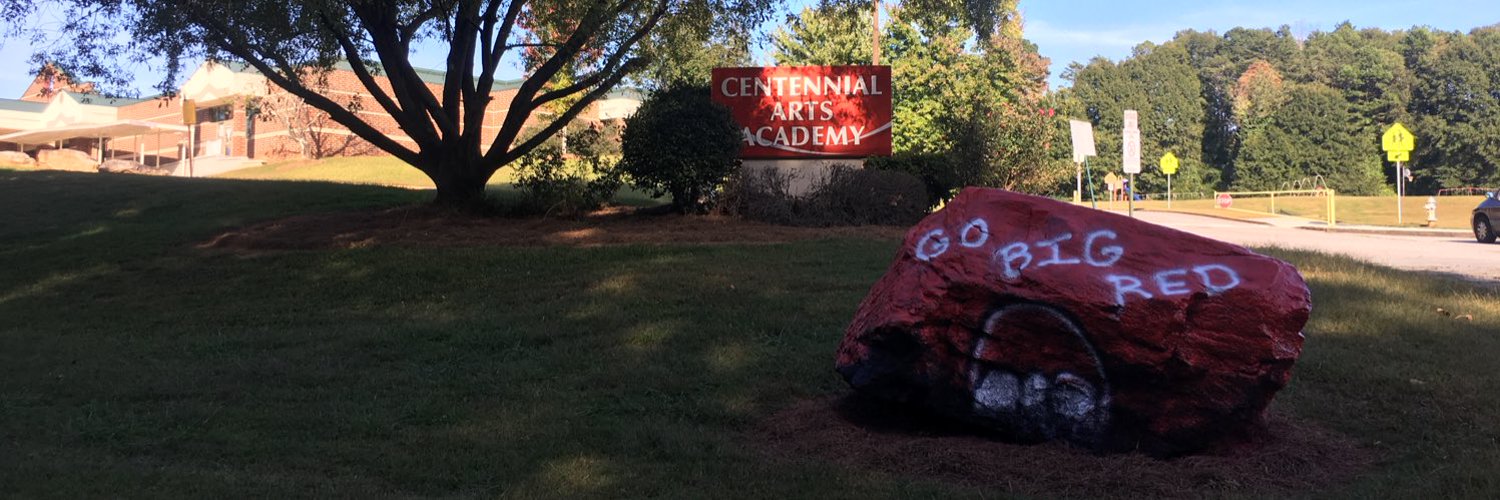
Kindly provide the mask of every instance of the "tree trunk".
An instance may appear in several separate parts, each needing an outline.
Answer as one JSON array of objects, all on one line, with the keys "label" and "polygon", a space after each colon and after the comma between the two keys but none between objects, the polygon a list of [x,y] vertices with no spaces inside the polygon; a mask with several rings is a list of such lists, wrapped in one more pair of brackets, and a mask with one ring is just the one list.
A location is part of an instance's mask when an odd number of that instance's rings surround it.
[{"label": "tree trunk", "polygon": [[446,157],[437,162],[436,166],[428,174],[435,184],[438,191],[432,205],[475,213],[485,213],[492,209],[486,198],[486,185],[493,171],[482,166],[483,159],[475,158],[471,159]]}]

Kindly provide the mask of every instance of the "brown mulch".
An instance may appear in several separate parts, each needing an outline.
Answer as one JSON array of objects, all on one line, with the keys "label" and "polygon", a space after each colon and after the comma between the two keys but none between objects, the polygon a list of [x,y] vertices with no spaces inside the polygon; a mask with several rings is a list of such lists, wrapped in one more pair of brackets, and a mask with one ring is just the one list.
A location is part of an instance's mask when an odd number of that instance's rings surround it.
[{"label": "brown mulch", "polygon": [[1026,496],[1076,498],[1125,497],[1179,498],[1233,495],[1270,496],[1302,496],[1344,483],[1374,463],[1375,455],[1348,438],[1273,411],[1262,435],[1253,443],[1242,444],[1233,450],[1164,460],[1137,454],[1098,454],[1061,444],[1022,445],[1006,443],[957,430],[950,425],[897,408],[853,397],[804,400],[770,417],[756,428],[754,440],[774,460],[831,462],[846,467],[911,478],[998,489]]},{"label": "brown mulch", "polygon": [[487,217],[466,215],[424,207],[395,208],[297,216],[256,224],[226,232],[198,245],[202,248],[249,252],[394,246],[476,247],[481,246],[589,246],[635,244],[774,243],[840,237],[880,239],[900,239],[904,234],[905,228],[878,226],[827,228],[788,227],[750,222],[728,217],[709,216],[655,215],[631,209],[613,208],[576,218],[540,217]]}]

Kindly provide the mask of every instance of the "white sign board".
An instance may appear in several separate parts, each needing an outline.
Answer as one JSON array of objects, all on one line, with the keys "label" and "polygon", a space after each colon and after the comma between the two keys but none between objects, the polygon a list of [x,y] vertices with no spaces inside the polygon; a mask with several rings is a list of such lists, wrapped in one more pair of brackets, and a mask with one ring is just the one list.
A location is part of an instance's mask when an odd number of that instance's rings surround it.
[{"label": "white sign board", "polygon": [[1070,120],[1071,137],[1073,146],[1073,163],[1083,163],[1088,156],[1096,156],[1095,144],[1093,136],[1091,123],[1086,121]]},{"label": "white sign board", "polygon": [[1141,172],[1141,141],[1138,126],[1138,118],[1136,110],[1125,110],[1123,119],[1122,144],[1122,163],[1123,171],[1128,174],[1136,174]]}]

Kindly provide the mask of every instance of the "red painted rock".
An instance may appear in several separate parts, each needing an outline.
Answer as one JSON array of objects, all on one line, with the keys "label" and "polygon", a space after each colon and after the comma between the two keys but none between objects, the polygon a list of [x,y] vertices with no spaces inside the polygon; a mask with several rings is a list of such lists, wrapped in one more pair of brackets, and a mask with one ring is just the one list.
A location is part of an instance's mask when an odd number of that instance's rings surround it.
[{"label": "red painted rock", "polygon": [[838,350],[837,369],[859,393],[910,404],[988,427],[1005,438],[1025,442],[1061,440],[1101,450],[1139,450],[1158,455],[1175,455],[1202,449],[1257,426],[1275,393],[1287,384],[1303,342],[1301,330],[1310,315],[1310,292],[1292,265],[1233,245],[1120,216],[1047,199],[997,190],[971,188],[910,230],[894,263],[861,304]]}]

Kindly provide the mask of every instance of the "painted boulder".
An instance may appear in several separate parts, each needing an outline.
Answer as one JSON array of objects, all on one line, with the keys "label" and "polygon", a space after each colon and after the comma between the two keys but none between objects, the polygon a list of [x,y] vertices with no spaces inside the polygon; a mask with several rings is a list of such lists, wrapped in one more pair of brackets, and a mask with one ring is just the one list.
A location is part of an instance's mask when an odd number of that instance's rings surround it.
[{"label": "painted boulder", "polygon": [[41,150],[37,152],[37,160],[41,167],[47,169],[80,172],[96,172],[100,163],[94,158],[85,152],[69,149],[61,149],[59,150]]},{"label": "painted boulder", "polygon": [[35,166],[37,162],[24,152],[12,151],[0,151],[0,165]]},{"label": "painted boulder", "polygon": [[98,172],[148,175],[170,175],[170,170],[150,166],[130,160],[110,159],[102,163],[98,168]]},{"label": "painted boulder", "polygon": [[1121,216],[1042,198],[997,190],[970,188],[910,230],[895,261],[861,304],[839,348],[836,369],[854,389],[866,395],[913,405],[984,426],[1002,437],[1021,442],[1060,440],[1100,450],[1137,450],[1165,457],[1195,451],[1244,435],[1258,426],[1275,393],[1287,384],[1303,343],[1301,331],[1311,312],[1310,292],[1291,264],[1232,245]]}]

